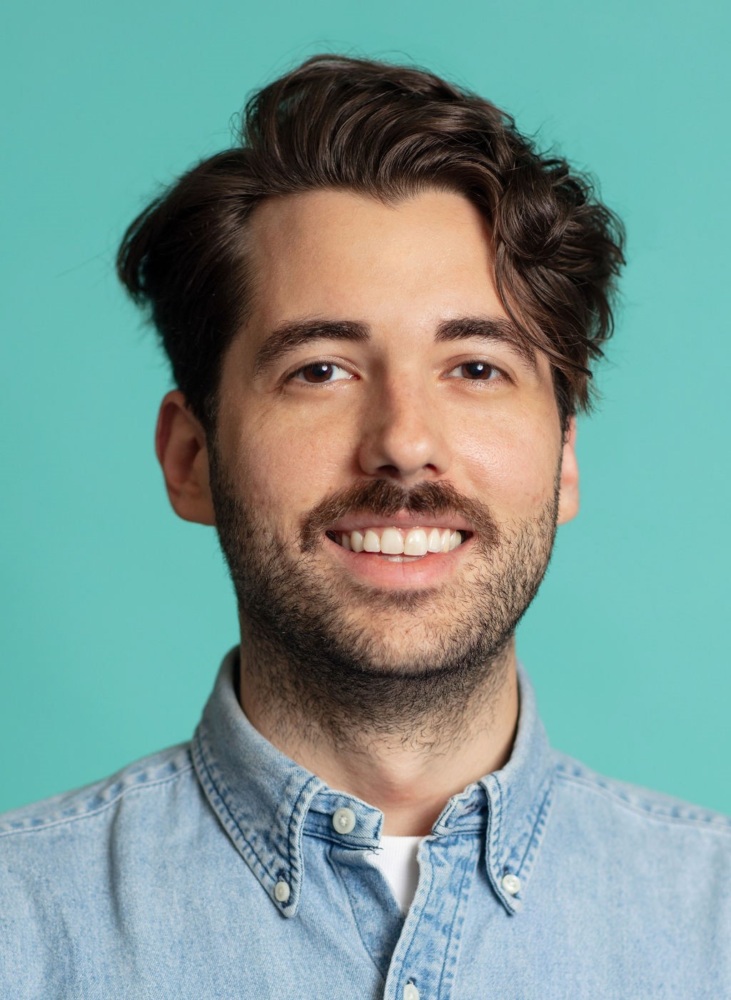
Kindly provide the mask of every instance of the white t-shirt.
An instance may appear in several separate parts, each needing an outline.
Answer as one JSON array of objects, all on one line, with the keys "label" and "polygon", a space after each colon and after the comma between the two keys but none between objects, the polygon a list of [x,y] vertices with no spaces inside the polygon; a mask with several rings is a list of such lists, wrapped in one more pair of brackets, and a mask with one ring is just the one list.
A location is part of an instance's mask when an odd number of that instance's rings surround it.
[{"label": "white t-shirt", "polygon": [[368,857],[372,864],[382,872],[389,884],[396,900],[404,913],[408,911],[416,891],[419,874],[417,857],[418,848],[424,837],[419,836],[382,836],[380,842],[380,851],[372,851]]}]

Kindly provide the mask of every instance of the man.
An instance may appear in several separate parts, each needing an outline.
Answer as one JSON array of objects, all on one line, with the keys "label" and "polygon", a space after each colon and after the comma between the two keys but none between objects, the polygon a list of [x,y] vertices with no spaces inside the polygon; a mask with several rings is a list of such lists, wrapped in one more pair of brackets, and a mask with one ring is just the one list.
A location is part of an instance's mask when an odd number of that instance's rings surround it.
[{"label": "man", "polygon": [[226,657],[193,742],[139,762],[106,782],[9,815],[1,828],[1,995],[20,997],[483,998],[731,997],[731,826],[726,819],[600,777],[549,748],[528,679],[515,660],[514,630],[545,574],[556,528],[578,512],[575,414],[589,405],[589,366],[612,329],[612,290],[623,260],[620,224],[562,159],[542,157],[495,106],[416,69],[320,56],[258,93],[248,105],[241,145],[199,164],[133,222],[120,250],[120,275],[133,297],[150,308],[177,382],[161,405],[155,444],[172,506],[180,518],[216,526],[237,595],[242,643]]}]

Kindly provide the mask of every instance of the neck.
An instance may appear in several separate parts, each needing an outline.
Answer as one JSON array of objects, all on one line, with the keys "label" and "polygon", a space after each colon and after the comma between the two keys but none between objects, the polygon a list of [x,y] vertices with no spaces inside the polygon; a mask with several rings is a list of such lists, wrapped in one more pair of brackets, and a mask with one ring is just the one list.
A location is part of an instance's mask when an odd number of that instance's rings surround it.
[{"label": "neck", "polygon": [[257,730],[283,753],[321,778],[328,786],[351,794],[384,812],[384,833],[391,835],[427,835],[449,798],[491,771],[502,768],[510,754],[518,719],[518,692],[513,640],[480,670],[414,675],[367,674],[348,678],[341,688],[331,682],[326,698],[322,685],[311,691],[300,665],[292,665],[269,643],[242,630],[240,666],[240,702],[247,717]]}]

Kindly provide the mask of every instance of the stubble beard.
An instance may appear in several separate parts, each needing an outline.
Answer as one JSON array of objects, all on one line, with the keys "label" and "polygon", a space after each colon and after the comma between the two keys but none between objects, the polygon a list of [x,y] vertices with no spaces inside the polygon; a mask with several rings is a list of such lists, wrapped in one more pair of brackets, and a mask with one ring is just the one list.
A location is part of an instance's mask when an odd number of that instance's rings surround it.
[{"label": "stubble beard", "polygon": [[[558,473],[552,496],[532,519],[498,527],[486,505],[460,495],[447,483],[426,483],[408,491],[386,480],[357,485],[323,501],[303,521],[296,555],[259,512],[248,508],[214,451],[211,456],[211,486],[220,544],[235,587],[242,633],[241,653],[247,683],[256,685],[256,700],[283,738],[325,736],[331,744],[352,746],[385,736],[427,750],[457,742],[478,702],[488,707],[506,678],[514,630],[536,593],[548,567],[556,531],[558,504]],[[469,579],[427,590],[385,591],[324,572],[317,562],[324,545],[334,544],[326,539],[322,527],[355,510],[385,517],[400,510],[439,515],[459,514],[476,526]]]}]

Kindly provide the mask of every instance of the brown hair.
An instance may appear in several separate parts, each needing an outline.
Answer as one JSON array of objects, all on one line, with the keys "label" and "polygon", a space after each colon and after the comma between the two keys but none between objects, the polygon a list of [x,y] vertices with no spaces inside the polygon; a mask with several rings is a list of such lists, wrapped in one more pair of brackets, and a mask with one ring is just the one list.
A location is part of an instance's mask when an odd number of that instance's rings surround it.
[{"label": "brown hair", "polygon": [[503,305],[531,346],[546,353],[553,367],[557,400],[562,419],[590,405],[590,364],[602,355],[602,345],[613,329],[612,301],[623,258],[624,233],[620,220],[594,196],[589,180],[560,157],[543,155],[517,129],[511,117],[487,101],[416,68],[321,54],[253,95],[243,112],[238,145],[199,163],[138,215],[125,234],[118,255],[118,275],[135,301],[148,307],[181,390],[209,432],[215,430],[216,396],[222,359],[229,343],[246,318],[251,293],[246,251],[247,221],[253,209],[266,198],[322,188],[346,189],[392,201],[432,186],[461,192],[481,210],[491,226],[495,255],[495,281]]}]

